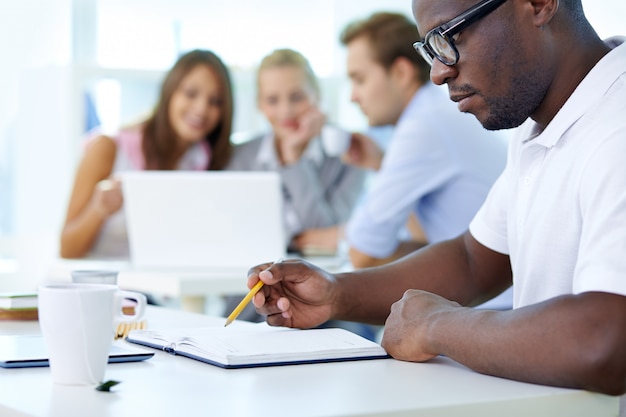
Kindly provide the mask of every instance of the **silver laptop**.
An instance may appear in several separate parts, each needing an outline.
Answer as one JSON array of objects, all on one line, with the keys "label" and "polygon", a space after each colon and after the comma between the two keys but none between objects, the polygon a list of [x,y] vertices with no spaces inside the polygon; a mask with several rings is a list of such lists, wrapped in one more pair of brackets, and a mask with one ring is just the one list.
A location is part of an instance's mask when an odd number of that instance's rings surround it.
[{"label": "silver laptop", "polygon": [[142,171],[124,173],[121,177],[130,250],[131,263],[134,269],[155,270],[205,271],[236,270],[245,273],[250,267],[259,263],[275,260],[285,255],[286,245],[282,209],[281,181],[277,172],[194,171]]}]

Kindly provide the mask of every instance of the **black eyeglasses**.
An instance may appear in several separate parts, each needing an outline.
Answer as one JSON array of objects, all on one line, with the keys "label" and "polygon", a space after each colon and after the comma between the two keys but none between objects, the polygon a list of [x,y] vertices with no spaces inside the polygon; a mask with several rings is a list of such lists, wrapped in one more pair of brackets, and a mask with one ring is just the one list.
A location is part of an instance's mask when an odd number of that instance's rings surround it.
[{"label": "black eyeglasses", "polygon": [[456,35],[473,23],[488,15],[505,2],[507,0],[483,0],[476,4],[448,22],[441,25],[433,29],[426,34],[423,42],[419,41],[412,45],[431,66],[435,58],[449,66],[456,64],[459,59],[459,53],[454,42]]}]

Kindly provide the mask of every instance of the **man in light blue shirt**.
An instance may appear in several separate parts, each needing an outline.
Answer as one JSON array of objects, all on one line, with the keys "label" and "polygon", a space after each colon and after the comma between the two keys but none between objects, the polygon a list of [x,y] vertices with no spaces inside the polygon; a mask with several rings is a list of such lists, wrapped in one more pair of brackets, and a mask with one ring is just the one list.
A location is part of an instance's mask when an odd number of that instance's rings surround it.
[{"label": "man in light blue shirt", "polygon": [[[352,82],[352,100],[358,104],[372,126],[396,125],[384,157],[370,138],[355,134],[352,146],[346,157],[348,163],[378,170],[361,205],[355,209],[346,228],[346,237],[350,247],[350,257],[354,266],[358,268],[383,264],[407,254],[424,245],[455,237],[465,231],[506,162],[506,143],[502,134],[486,131],[474,117],[459,112],[443,91],[428,80],[430,68],[410,45],[417,36],[415,25],[403,15],[392,13],[377,13],[365,20],[354,22],[344,30],[341,40],[348,50],[348,73]],[[407,236],[405,224],[414,232]]]}]

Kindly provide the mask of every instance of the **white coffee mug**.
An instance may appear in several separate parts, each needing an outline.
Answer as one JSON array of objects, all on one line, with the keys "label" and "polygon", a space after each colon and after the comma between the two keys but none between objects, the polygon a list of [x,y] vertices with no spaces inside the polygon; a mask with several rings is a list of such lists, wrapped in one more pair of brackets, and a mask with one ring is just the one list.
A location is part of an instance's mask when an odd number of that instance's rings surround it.
[{"label": "white coffee mug", "polygon": [[334,157],[341,157],[349,148],[351,140],[351,133],[343,130],[331,125],[326,125],[322,128],[321,135],[321,139],[323,148],[326,155]]},{"label": "white coffee mug", "polygon": [[71,272],[72,282],[77,283],[83,283],[106,284],[117,284],[118,271],[110,270],[73,270]]},{"label": "white coffee mug", "polygon": [[[98,384],[103,381],[106,366],[114,335],[114,328],[121,322],[137,321],[143,317],[147,303],[144,294],[120,290],[116,285],[77,283],[52,283],[39,286],[38,295],[38,309],[39,321],[49,357],[52,378],[55,383],[71,385],[89,385]],[[134,315],[123,315],[122,310],[122,301],[126,298],[131,298],[137,302]]]}]

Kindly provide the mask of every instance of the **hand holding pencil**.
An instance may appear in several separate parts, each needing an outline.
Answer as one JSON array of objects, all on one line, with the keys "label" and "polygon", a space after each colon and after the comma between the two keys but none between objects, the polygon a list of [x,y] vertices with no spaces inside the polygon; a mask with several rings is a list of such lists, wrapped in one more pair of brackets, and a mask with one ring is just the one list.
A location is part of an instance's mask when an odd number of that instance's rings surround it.
[{"label": "hand holding pencil", "polygon": [[333,318],[332,314],[350,306],[335,305],[335,301],[341,299],[338,295],[340,288],[335,277],[331,274],[303,260],[290,259],[286,261],[280,260],[272,264],[265,263],[252,268],[248,278],[248,284],[251,288],[249,293],[233,311],[228,318],[227,324],[231,323],[249,302],[253,300],[258,313],[267,316],[266,320],[269,325],[299,328],[310,328],[315,327]]},{"label": "hand holding pencil", "polygon": [[[259,279],[259,280],[250,290],[242,300],[235,308],[228,317],[224,326],[225,327],[232,323],[239,315],[247,305],[251,301],[254,296],[261,288],[265,283]],[[282,263],[282,258],[279,258],[274,264],[278,263]]]}]

